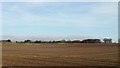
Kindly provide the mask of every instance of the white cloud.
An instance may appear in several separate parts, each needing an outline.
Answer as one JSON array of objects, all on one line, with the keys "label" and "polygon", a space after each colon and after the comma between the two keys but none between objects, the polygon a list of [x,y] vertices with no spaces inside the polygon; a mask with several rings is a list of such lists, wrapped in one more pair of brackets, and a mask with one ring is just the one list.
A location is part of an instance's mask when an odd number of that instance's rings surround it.
[{"label": "white cloud", "polygon": [[[15,5],[8,9],[15,12],[19,15],[17,16],[21,15],[20,16],[18,20],[19,21],[19,20],[24,21],[23,23],[27,23],[26,24],[28,23],[30,25],[40,25],[38,24],[42,25],[42,22],[50,21],[49,22],[50,23],[49,24],[53,25],[57,25],[61,26],[60,25],[68,24],[72,24],[81,25],[82,23],[82,27],[86,26],[87,27],[91,26],[90,27],[94,26],[93,24],[97,24],[95,25],[97,27],[98,24],[100,26],[103,25],[105,26],[111,23],[109,22],[104,21],[106,22],[102,21],[104,22],[100,23],[98,22],[99,16],[97,15],[102,15],[107,14],[115,16],[117,15],[117,3],[113,3],[113,6],[110,2],[110,4],[105,4],[107,3],[91,7],[82,8],[82,10],[89,9],[89,10],[91,13],[91,14],[79,16],[81,18],[76,18],[78,19],[71,17],[71,19],[68,15],[68,12],[67,14],[65,13],[64,13],[66,9],[63,9],[59,11],[60,10],[56,10],[52,11],[53,13],[56,13],[59,17],[43,16],[39,15],[35,15],[35,14],[30,12],[26,9],[23,9],[24,5],[23,7]],[[19,22],[17,23],[17,18],[16,20],[12,19],[9,18],[8,22],[11,23],[11,22],[16,25],[20,23]],[[41,3],[40,4],[38,3],[32,3],[34,4],[41,5],[45,5]],[[72,13],[74,10],[71,10]],[[31,4],[30,2],[30,4],[28,3],[30,6]],[[49,12],[51,12],[51,11],[47,10]],[[51,21],[52,21],[54,22],[50,22]],[[115,10],[112,10],[113,9]],[[60,18],[61,17],[63,18]],[[22,24],[22,21],[21,23]],[[56,23],[57,22],[59,23]]]},{"label": "white cloud", "polygon": [[[100,14],[105,14],[118,15],[118,3],[116,2],[112,2],[114,3],[104,3],[103,5],[99,5],[99,6],[93,8],[93,13]],[[106,5],[106,6],[105,7],[105,5]],[[112,9],[113,9],[113,10],[112,11]]]}]

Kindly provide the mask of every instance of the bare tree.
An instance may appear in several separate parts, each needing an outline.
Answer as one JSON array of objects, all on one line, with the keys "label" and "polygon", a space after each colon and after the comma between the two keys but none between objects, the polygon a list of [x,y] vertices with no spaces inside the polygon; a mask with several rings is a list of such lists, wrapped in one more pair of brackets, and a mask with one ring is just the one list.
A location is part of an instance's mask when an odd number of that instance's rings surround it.
[{"label": "bare tree", "polygon": [[111,38],[109,39],[105,38],[103,39],[104,43],[112,43],[112,39]]}]

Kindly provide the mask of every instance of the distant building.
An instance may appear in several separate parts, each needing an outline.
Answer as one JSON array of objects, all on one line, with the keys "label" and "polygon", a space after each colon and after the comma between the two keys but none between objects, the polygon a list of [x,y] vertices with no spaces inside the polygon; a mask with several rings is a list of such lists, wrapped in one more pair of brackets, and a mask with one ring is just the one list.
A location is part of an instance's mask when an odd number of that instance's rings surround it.
[{"label": "distant building", "polygon": [[101,40],[99,39],[86,39],[82,41],[80,42],[82,43],[101,43]]}]

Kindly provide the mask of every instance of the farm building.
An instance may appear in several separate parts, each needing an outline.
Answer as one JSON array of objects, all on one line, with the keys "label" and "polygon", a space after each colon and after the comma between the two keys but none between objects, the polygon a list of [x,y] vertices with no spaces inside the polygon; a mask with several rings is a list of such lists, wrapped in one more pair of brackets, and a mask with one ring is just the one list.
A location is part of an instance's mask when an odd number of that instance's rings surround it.
[{"label": "farm building", "polygon": [[81,42],[83,43],[101,43],[101,40],[99,39],[86,39]]}]

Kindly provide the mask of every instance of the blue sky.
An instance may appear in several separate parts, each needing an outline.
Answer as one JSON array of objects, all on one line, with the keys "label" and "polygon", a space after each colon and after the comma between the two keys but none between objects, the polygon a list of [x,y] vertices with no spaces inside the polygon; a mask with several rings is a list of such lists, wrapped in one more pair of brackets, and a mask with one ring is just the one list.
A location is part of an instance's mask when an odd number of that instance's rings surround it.
[{"label": "blue sky", "polygon": [[0,1],[0,39],[2,39],[2,35],[1,37],[2,33],[2,3]]},{"label": "blue sky", "polygon": [[69,39],[74,39],[93,38],[99,38],[101,39],[105,37],[112,38],[114,42],[115,41],[116,41],[118,37],[118,3],[116,2],[50,2],[52,3],[48,2],[4,2],[2,6],[3,7],[2,12],[3,10],[2,17],[3,23],[2,25],[3,39],[11,38],[16,39],[25,39],[29,37],[29,39],[41,39],[45,40],[50,39],[64,39],[62,38]]}]

